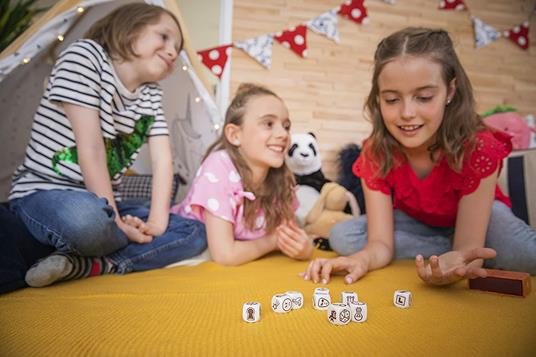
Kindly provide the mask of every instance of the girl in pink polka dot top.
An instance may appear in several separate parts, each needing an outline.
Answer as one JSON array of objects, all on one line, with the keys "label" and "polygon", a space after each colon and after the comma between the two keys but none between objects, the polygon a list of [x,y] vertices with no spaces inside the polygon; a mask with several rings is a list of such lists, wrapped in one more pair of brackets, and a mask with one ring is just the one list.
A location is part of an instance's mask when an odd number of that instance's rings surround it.
[{"label": "girl in pink polka dot top", "polygon": [[171,212],[186,217],[196,219],[205,223],[210,255],[215,262],[225,265],[237,265],[254,260],[274,250],[279,250],[293,259],[308,259],[313,251],[312,243],[305,231],[298,227],[294,220],[294,211],[297,207],[294,191],[295,184],[293,175],[283,162],[290,140],[289,134],[291,123],[287,109],[281,98],[271,91],[263,87],[251,84],[242,84],[226,113],[224,128],[220,137],[209,149],[186,197],[180,204],[172,207]]},{"label": "girl in pink polka dot top", "polygon": [[390,35],[381,41],[376,49],[372,87],[365,106],[373,127],[372,134],[364,141],[361,157],[354,163],[353,172],[361,178],[366,202],[366,215],[333,226],[330,237],[330,246],[342,256],[332,259],[317,259],[311,262],[303,276],[308,281],[327,283],[332,272],[346,272],[345,283],[352,283],[364,276],[367,272],[388,265],[392,259],[415,259],[417,275],[425,282],[434,285],[450,284],[465,278],[483,277],[487,274],[483,266],[490,268],[525,271],[536,274],[536,231],[512,214],[510,199],[498,188],[497,179],[504,159],[512,149],[509,135],[486,128],[476,110],[471,84],[455,52],[449,34],[442,30],[407,28]]}]

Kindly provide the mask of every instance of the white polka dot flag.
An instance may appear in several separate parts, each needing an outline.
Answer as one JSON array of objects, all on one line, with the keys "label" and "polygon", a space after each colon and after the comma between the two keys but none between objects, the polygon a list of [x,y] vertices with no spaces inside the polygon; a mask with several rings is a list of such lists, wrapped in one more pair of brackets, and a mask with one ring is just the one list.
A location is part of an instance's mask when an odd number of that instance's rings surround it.
[{"label": "white polka dot flag", "polygon": [[272,36],[267,34],[248,40],[240,42],[235,42],[235,47],[240,48],[250,56],[256,60],[262,65],[267,68],[271,68],[272,48],[273,44],[273,40]]},{"label": "white polka dot flag", "polygon": [[492,27],[488,25],[478,18],[473,16],[472,18],[474,30],[475,38],[475,44],[476,48],[480,48],[485,46],[495,41],[501,37],[501,33]]},{"label": "white polka dot flag", "polygon": [[463,0],[440,0],[439,3],[439,9],[444,10],[455,10],[462,11],[467,9],[467,8]]},{"label": "white polka dot flag", "polygon": [[229,56],[232,50],[233,44],[225,45],[204,50],[197,52],[200,57],[201,62],[215,75],[219,78],[221,78],[227,62]]},{"label": "white polka dot flag", "polygon": [[504,32],[503,36],[508,38],[515,43],[520,47],[526,51],[529,47],[529,22],[525,21],[520,25],[516,26],[510,30]]},{"label": "white polka dot flag", "polygon": [[285,47],[291,50],[300,56],[304,58],[307,56],[307,44],[306,39],[307,29],[305,25],[300,25],[295,28],[290,29],[274,35],[274,39],[280,43]]},{"label": "white polka dot flag", "polygon": [[359,24],[368,24],[369,20],[366,7],[364,5],[364,0],[346,0],[340,7],[339,14]]}]

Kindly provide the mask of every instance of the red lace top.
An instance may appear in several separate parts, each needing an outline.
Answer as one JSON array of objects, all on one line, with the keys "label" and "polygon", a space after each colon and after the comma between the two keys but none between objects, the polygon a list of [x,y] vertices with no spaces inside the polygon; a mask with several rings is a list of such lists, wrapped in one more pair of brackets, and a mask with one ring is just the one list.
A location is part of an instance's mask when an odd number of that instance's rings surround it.
[{"label": "red lace top", "polygon": [[[456,172],[449,167],[445,157],[439,162],[425,178],[419,179],[408,162],[403,162],[397,165],[383,178],[377,176],[379,166],[366,157],[366,144],[365,149],[353,166],[353,172],[364,180],[370,189],[380,191],[388,195],[392,195],[394,208],[399,209],[411,216],[428,225],[442,227],[454,227],[456,219],[458,204],[462,197],[475,191],[480,184],[480,180],[492,174],[497,168],[501,169],[503,160],[510,152],[512,148],[510,136],[501,132],[482,131],[477,133],[475,146],[473,152],[466,152],[461,172]],[[500,201],[511,207],[510,199],[497,186],[495,192],[495,199]]]}]

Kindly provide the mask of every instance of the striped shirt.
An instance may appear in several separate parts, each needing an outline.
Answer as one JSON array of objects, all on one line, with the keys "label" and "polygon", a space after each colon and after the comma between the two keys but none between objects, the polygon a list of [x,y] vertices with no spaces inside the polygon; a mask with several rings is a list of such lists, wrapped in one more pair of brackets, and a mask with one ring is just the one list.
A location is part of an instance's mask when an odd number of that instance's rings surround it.
[{"label": "striped shirt", "polygon": [[108,55],[100,45],[91,40],[79,40],[70,45],[66,50],[61,53],[51,73],[45,92],[35,115],[24,163],[15,170],[9,200],[16,199],[40,190],[64,189],[81,191],[86,190],[80,167],[78,164],[75,137],[70,123],[63,109],[62,103],[69,103],[96,110],[99,112],[100,125],[107,153],[108,168],[115,197],[120,200],[117,188],[126,169],[132,164],[142,145],[150,136],[169,135],[162,107],[162,91],[156,82],[142,85],[132,92],[126,89],[118,78]]}]

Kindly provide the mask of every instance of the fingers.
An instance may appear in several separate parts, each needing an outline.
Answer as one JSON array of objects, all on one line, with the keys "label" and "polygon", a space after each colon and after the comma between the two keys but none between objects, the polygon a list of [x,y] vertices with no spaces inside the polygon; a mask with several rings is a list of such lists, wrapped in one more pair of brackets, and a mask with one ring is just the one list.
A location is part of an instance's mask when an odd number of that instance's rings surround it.
[{"label": "fingers", "polygon": [[418,275],[423,281],[428,281],[429,277],[428,269],[425,265],[423,256],[419,254],[419,255],[416,256],[415,262]]},{"label": "fingers", "polygon": [[438,282],[442,281],[444,276],[439,264],[439,258],[434,255],[429,258],[429,262],[431,270],[431,278],[433,282]]},{"label": "fingers", "polygon": [[468,263],[474,260],[479,259],[490,259],[495,257],[497,252],[493,249],[489,248],[480,247],[478,248],[474,248],[463,252],[463,257],[466,263]]},{"label": "fingers", "polygon": [[367,269],[362,265],[354,264],[350,270],[349,274],[346,275],[344,280],[346,284],[351,284],[354,282],[358,280],[367,273]]}]

